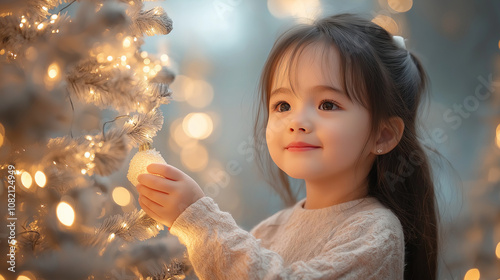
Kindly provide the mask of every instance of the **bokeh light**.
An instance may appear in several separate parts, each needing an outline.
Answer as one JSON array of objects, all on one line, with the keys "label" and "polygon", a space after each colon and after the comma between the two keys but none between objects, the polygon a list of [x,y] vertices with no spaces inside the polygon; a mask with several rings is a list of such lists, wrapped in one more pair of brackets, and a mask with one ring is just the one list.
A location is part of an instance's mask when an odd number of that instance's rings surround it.
[{"label": "bokeh light", "polygon": [[413,1],[411,0],[389,0],[387,1],[390,8],[396,12],[403,13],[408,11],[412,8],[413,4]]},{"label": "bokeh light", "polygon": [[31,187],[32,183],[32,176],[27,172],[23,172],[21,175],[21,182],[23,185],[25,187],[29,189]]},{"label": "bokeh light", "polygon": [[495,250],[496,256],[499,260],[500,258],[500,242],[499,242],[496,247],[496,252]]},{"label": "bokeh light", "polygon": [[57,78],[58,75],[60,71],[59,67],[57,63],[52,63],[48,68],[47,73],[49,77],[49,78],[53,79]]},{"label": "bokeh light", "polygon": [[60,202],[58,205],[56,210],[57,216],[59,220],[63,225],[67,226],[71,226],[74,222],[75,218],[75,214],[74,210],[72,206],[65,202]]},{"label": "bokeh light", "polygon": [[126,188],[119,186],[113,189],[112,196],[115,203],[121,206],[128,206],[131,201],[131,195],[129,191]]},{"label": "bokeh light", "polygon": [[[17,276],[17,280],[36,280],[36,278],[34,274],[29,271],[25,271],[21,273],[20,273],[18,277]],[[0,280],[2,279],[1,277]]]},{"label": "bokeh light", "polygon": [[388,16],[384,15],[378,15],[371,21],[374,23],[378,25],[386,30],[393,35],[397,35],[399,32],[399,27],[395,20]]},{"label": "bokeh light", "polygon": [[190,170],[196,172],[201,171],[207,167],[209,157],[207,149],[202,145],[196,142],[190,145],[183,147],[181,151],[180,156],[182,164]]},{"label": "bokeh light", "polygon": [[0,123],[0,148],[3,145],[5,136],[4,137],[5,133],[5,129],[4,126]]},{"label": "bokeh light", "polygon": [[0,273],[0,280],[5,280],[5,279]]},{"label": "bokeh light", "polygon": [[46,183],[46,178],[45,174],[41,171],[37,171],[35,174],[35,180],[36,184],[42,188],[45,187]]},{"label": "bokeh light", "polygon": [[499,124],[496,129],[496,143],[498,148],[500,148],[500,124]]},{"label": "bokeh light", "polygon": [[196,80],[191,83],[187,84],[184,92],[186,101],[192,106],[197,108],[201,108],[205,107],[210,104],[212,100],[214,95],[214,91],[212,86],[207,82],[203,80]]},{"label": "bokeh light", "polygon": [[479,280],[480,278],[480,273],[478,269],[474,268],[469,270],[468,270],[464,277],[464,280]]},{"label": "bokeh light", "polygon": [[276,18],[295,17],[301,19],[313,19],[321,14],[321,4],[319,0],[268,0],[267,4],[269,12]]},{"label": "bokeh light", "polygon": [[182,125],[184,132],[190,137],[197,139],[204,139],[211,135],[213,128],[213,123],[212,119],[208,114],[204,113],[189,113],[184,119]]}]

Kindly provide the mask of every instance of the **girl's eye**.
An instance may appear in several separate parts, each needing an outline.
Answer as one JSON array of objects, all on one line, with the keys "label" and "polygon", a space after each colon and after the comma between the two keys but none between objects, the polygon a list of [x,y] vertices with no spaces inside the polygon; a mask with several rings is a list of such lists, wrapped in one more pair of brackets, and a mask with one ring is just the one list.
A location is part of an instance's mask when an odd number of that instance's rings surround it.
[{"label": "girl's eye", "polygon": [[277,103],[273,106],[273,107],[276,111],[281,112],[289,111],[290,110],[290,106],[287,102],[281,101]]},{"label": "girl's eye", "polygon": [[323,100],[319,106],[319,109],[322,110],[326,110],[326,111],[338,109],[340,107],[334,102],[330,100]]}]

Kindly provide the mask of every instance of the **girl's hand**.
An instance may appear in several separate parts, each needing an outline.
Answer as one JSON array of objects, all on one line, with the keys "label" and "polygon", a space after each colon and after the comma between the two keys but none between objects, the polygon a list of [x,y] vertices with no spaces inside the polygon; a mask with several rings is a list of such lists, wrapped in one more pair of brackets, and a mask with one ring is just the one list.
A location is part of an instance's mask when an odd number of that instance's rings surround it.
[{"label": "girl's hand", "polygon": [[[205,196],[202,190],[194,180],[183,172],[173,166],[162,164],[154,163],[147,166],[147,171],[152,174],[141,174],[137,177],[139,183],[136,187],[139,193],[139,203],[143,210],[153,218],[170,228],[179,215],[189,206],[201,198]],[[161,176],[152,175],[157,174]]]}]

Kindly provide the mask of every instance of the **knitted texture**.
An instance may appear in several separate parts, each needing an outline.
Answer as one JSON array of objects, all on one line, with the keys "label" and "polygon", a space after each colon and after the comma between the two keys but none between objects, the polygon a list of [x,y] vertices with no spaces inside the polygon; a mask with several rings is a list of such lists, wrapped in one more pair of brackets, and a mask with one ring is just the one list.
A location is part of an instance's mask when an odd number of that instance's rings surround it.
[{"label": "knitted texture", "polygon": [[154,149],[147,149],[149,150],[141,151],[137,152],[130,161],[129,168],[127,175],[128,180],[135,186],[138,184],[137,176],[140,174],[147,173],[147,166],[152,163],[161,163],[166,164],[166,162],[163,158],[159,152]]},{"label": "knitted texture", "polygon": [[401,224],[395,215],[375,198],[369,197],[344,203],[321,209],[310,210],[302,208],[305,200],[300,201],[294,206],[279,212],[257,225],[250,233],[239,228],[233,218],[227,212],[222,212],[211,198],[204,197],[187,208],[176,220],[170,230],[186,247],[195,272],[200,279],[403,279],[404,271],[404,236]]}]

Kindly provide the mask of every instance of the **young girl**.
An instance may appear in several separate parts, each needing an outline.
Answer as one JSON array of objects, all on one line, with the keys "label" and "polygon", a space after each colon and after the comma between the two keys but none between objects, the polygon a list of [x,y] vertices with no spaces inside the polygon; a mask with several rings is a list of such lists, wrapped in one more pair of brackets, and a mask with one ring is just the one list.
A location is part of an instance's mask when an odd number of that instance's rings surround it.
[{"label": "young girl", "polygon": [[311,25],[302,25],[283,34],[275,44],[265,65],[261,80],[260,107],[255,129],[257,136],[265,136],[269,155],[280,170],[276,175],[284,183],[273,185],[286,202],[295,202],[286,175],[305,180],[306,198],[279,212],[257,225],[250,233],[240,229],[229,214],[221,211],[211,198],[205,196],[196,182],[183,172],[170,165],[150,164],[148,172],[159,175],[141,174],[138,178],[139,204],[149,215],[168,226],[186,247],[196,274],[203,279],[435,279],[437,264],[437,220],[435,196],[428,160],[416,135],[417,113],[426,82],[426,76],[419,61],[386,31],[369,21],[347,13],[322,19]]}]

